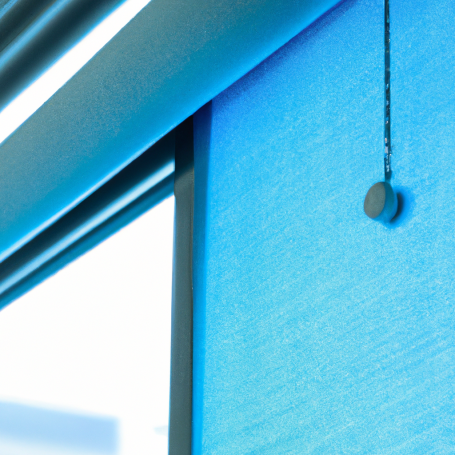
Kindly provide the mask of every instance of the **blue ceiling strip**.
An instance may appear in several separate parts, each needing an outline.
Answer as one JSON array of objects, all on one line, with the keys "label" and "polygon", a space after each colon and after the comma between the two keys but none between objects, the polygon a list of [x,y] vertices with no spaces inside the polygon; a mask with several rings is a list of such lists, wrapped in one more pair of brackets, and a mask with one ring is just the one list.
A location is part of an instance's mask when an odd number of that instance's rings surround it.
[{"label": "blue ceiling strip", "polygon": [[60,453],[71,453],[75,454],[88,453],[95,455],[113,455],[118,453],[119,437],[119,423],[117,419],[110,417],[104,417],[38,407],[8,402],[0,402],[0,444],[7,447],[6,452],[11,453]]},{"label": "blue ceiling strip", "polygon": [[[10,1],[4,8],[4,14],[0,11],[0,110],[4,107],[37,78],[64,53],[73,46],[124,0],[19,0],[15,2]],[[14,4],[8,9],[10,2]]]},{"label": "blue ceiling strip", "polygon": [[2,51],[15,39],[31,24],[50,6],[56,1],[54,0],[0,0],[0,52]]},{"label": "blue ceiling strip", "polygon": [[164,135],[336,4],[337,0],[246,0],[238,3],[227,0],[153,0],[71,80],[0,146],[0,261],[6,258],[78,204]]}]

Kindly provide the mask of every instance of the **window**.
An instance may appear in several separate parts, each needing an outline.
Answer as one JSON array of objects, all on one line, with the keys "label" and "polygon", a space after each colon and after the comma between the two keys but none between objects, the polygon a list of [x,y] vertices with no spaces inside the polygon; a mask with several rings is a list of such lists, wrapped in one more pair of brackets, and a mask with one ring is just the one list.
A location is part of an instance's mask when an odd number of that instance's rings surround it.
[{"label": "window", "polygon": [[[15,428],[0,427],[0,453],[5,453],[1,445],[15,454],[113,453],[121,455],[167,454],[169,397],[172,266],[174,200],[172,196],[32,290],[0,312],[0,421],[3,407],[14,405],[24,418],[18,419]],[[61,413],[60,422],[68,422],[62,438],[62,429],[51,422],[59,416],[49,410]]]}]

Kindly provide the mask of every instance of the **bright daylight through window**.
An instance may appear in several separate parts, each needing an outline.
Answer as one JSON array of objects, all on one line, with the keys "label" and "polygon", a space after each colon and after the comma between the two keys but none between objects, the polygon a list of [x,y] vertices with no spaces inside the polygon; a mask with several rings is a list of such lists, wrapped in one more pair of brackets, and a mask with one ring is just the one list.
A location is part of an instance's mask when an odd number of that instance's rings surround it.
[{"label": "bright daylight through window", "polygon": [[17,455],[112,454],[121,455],[166,454],[169,399],[172,261],[174,200],[172,196],[0,312],[0,453]]}]

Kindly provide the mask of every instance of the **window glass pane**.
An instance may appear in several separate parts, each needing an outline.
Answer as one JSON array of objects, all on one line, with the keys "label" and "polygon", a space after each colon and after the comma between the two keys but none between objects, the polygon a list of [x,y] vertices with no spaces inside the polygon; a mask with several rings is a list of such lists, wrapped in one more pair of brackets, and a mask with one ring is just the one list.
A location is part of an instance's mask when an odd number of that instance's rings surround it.
[{"label": "window glass pane", "polygon": [[0,453],[22,454],[85,453],[112,453],[126,455],[167,454],[167,432],[169,405],[171,300],[174,197],[168,199],[22,297],[0,312]]}]

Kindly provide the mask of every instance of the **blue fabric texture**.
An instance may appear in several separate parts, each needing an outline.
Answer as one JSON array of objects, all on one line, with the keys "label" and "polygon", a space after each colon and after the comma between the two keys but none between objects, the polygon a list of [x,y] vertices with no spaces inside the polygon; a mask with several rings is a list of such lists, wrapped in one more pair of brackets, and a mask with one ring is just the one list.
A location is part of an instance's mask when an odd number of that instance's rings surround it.
[{"label": "blue fabric texture", "polygon": [[383,179],[384,32],[382,0],[349,0],[316,22],[197,113],[195,123],[194,384],[193,454],[229,455],[238,454],[455,454],[455,349],[454,275],[455,255],[454,226],[455,94],[455,3],[450,0],[405,0],[391,4],[392,38],[392,101],[393,183],[400,196],[399,215],[388,227],[369,219],[363,211],[363,200],[370,186]]}]

